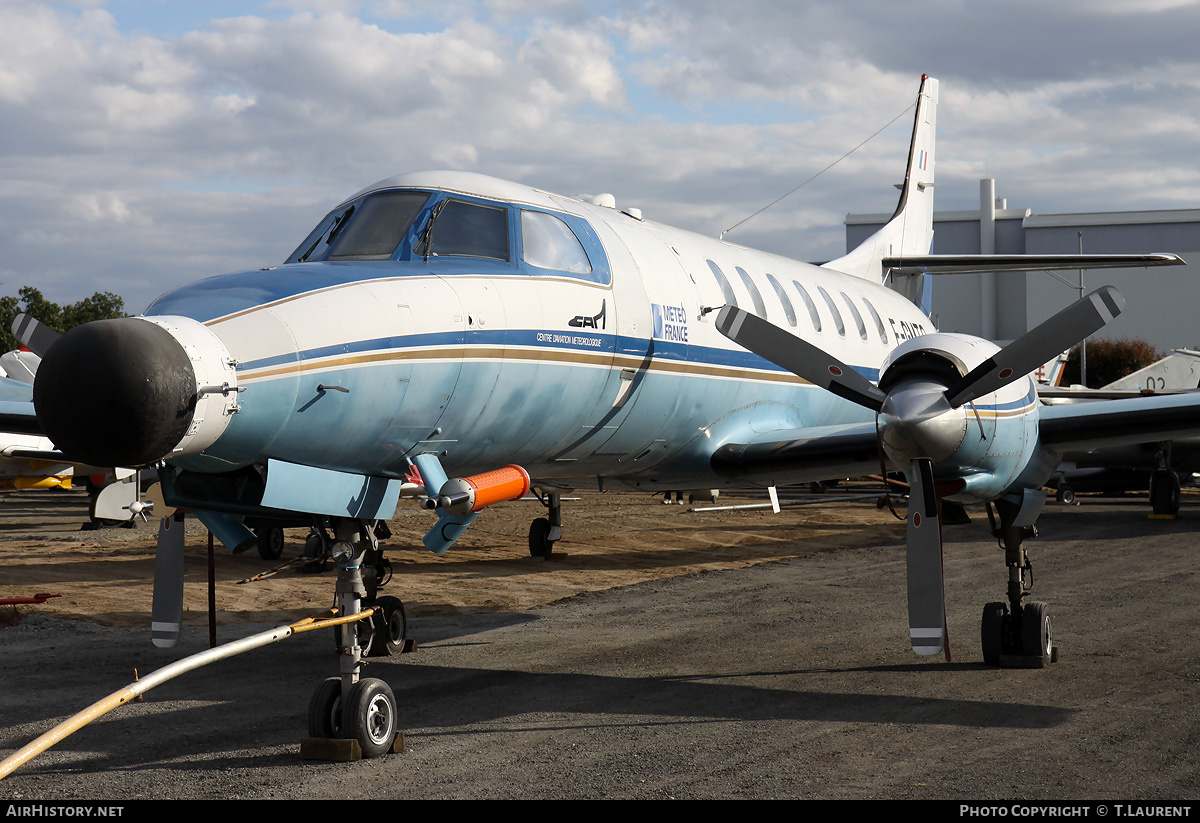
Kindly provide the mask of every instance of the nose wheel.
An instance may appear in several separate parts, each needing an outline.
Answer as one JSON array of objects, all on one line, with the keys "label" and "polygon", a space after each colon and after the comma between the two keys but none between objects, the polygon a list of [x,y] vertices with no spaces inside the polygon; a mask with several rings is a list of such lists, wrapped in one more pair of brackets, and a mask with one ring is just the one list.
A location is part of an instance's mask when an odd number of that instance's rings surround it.
[{"label": "nose wheel", "polygon": [[1047,605],[1039,601],[1030,601],[1023,604],[1018,620],[1011,614],[1007,603],[999,602],[989,603],[984,607],[981,624],[981,644],[984,661],[987,665],[1026,668],[1042,668],[1058,661],[1058,650],[1053,644],[1052,628]]},{"label": "nose wheel", "polygon": [[1047,603],[1024,599],[1031,593],[1032,567],[1023,546],[1024,537],[1036,533],[1031,526],[1016,525],[1019,508],[1000,500],[996,505],[1000,518],[1000,527],[995,529],[995,518],[990,507],[988,512],[993,524],[993,533],[998,536],[1004,551],[1009,574],[1009,602],[991,602],[984,607],[981,620],[981,645],[984,661],[989,665],[1018,668],[1042,668],[1058,661],[1058,649],[1054,645]]},{"label": "nose wheel", "polygon": [[341,677],[331,677],[324,681],[313,694],[308,708],[308,730],[310,738],[356,740],[364,757],[378,757],[391,751],[398,736],[398,712],[394,695],[388,683],[376,678],[362,679],[352,685],[347,699],[343,705],[343,686]]}]

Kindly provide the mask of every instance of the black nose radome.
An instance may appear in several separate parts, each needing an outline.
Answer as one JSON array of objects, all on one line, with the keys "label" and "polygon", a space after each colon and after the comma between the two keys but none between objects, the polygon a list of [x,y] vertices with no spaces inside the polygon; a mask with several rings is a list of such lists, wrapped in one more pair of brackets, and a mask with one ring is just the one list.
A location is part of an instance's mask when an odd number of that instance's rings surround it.
[{"label": "black nose radome", "polygon": [[55,342],[40,364],[35,381],[33,396],[37,417],[47,435],[69,459],[101,467],[131,467],[147,465],[167,457],[184,436],[191,424],[196,401],[196,379],[189,357],[174,336],[159,326],[137,317],[89,322],[74,329]]}]

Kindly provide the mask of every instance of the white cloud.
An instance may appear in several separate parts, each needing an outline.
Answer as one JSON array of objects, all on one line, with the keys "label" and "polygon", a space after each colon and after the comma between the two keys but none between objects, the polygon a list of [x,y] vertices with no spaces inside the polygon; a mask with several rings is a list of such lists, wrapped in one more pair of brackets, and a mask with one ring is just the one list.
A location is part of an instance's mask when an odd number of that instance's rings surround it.
[{"label": "white cloud", "polygon": [[[941,77],[939,207],[974,208],[978,176],[993,175],[1011,203],[1045,211],[1200,204],[1194,159],[1200,116],[1194,33],[1200,20],[1197,3],[1153,2],[965,4],[954,0],[741,3],[735,8],[710,0],[586,3],[549,0],[490,2],[302,2],[239,4],[245,15],[225,18],[227,5],[187,4],[192,17],[209,21],[158,36],[102,7],[12,1],[0,6],[0,235],[9,285],[43,278],[50,299],[75,300],[102,286],[140,305],[171,284],[227,270],[279,262],[329,206],[365,184],[402,171],[446,167],[482,172],[568,193],[607,190],[652,218],[716,234],[828,164],[911,104],[921,72]],[[732,239],[813,260],[840,252],[844,213],[886,211],[893,205],[909,127],[905,118],[831,171],[736,232]]]}]

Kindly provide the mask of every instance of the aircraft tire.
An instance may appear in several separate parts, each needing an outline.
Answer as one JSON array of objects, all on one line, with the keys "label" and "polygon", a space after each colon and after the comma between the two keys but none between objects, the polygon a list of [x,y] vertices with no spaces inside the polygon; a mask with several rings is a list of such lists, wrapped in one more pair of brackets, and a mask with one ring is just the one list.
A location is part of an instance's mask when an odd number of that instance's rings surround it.
[{"label": "aircraft tire", "polygon": [[1022,610],[1021,631],[1022,653],[1028,658],[1041,657],[1043,667],[1051,664],[1053,655],[1053,640],[1047,604],[1039,601],[1030,601],[1025,603]]},{"label": "aircraft tire", "polygon": [[375,644],[379,654],[391,656],[400,654],[404,648],[406,636],[406,616],[402,600],[393,596],[386,596],[377,599],[374,605],[380,609],[373,617]]},{"label": "aircraft tire", "polygon": [[532,521],[529,532],[529,550],[532,557],[544,559],[549,559],[553,551],[553,542],[547,539],[551,526],[548,518],[538,518]]},{"label": "aircraft tire", "polygon": [[1150,499],[1153,513],[1163,515],[1173,515],[1178,512],[1181,504],[1181,493],[1178,477],[1173,471],[1157,470],[1152,474],[1150,484]]},{"label": "aircraft tire", "polygon": [[285,540],[284,529],[277,527],[262,527],[255,530],[257,547],[260,557],[265,560],[277,560],[282,556]]},{"label": "aircraft tire", "polygon": [[1056,493],[1056,498],[1057,502],[1069,505],[1073,504],[1075,501],[1075,492],[1072,487],[1063,485],[1059,487]]},{"label": "aircraft tire", "polygon": [[391,749],[398,730],[397,706],[392,690],[385,681],[375,678],[367,678],[357,682],[349,694],[349,726],[346,737],[357,739],[365,757],[376,757],[386,753]]},{"label": "aircraft tire", "polygon": [[336,676],[325,679],[317,688],[310,699],[307,716],[309,737],[330,739],[340,737],[341,719],[341,678]]},{"label": "aircraft tire", "polygon": [[994,666],[998,665],[1003,648],[1003,641],[1005,622],[1008,615],[1008,605],[1003,602],[992,602],[985,605],[982,616],[981,627],[981,644],[983,657],[986,664]]}]

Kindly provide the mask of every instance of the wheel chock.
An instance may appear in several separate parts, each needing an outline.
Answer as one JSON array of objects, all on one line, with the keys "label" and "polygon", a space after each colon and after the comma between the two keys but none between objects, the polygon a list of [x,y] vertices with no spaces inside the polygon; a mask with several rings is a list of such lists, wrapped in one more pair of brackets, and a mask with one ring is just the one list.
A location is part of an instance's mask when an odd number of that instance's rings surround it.
[{"label": "wheel chock", "polygon": [[1178,519],[1178,515],[1174,514],[1152,514],[1154,513],[1148,515],[1148,519],[1153,520],[1173,520]]},{"label": "wheel chock", "polygon": [[[300,755],[302,759],[332,762],[355,762],[363,759],[361,747],[356,739],[305,737],[301,739]],[[390,754],[399,754],[405,752],[404,734],[401,730],[396,736],[389,750]]]},{"label": "wheel chock", "polygon": [[335,762],[354,762],[362,759],[362,751],[357,739],[343,739],[312,737],[304,737],[301,741],[300,756],[306,760],[319,760]]}]

